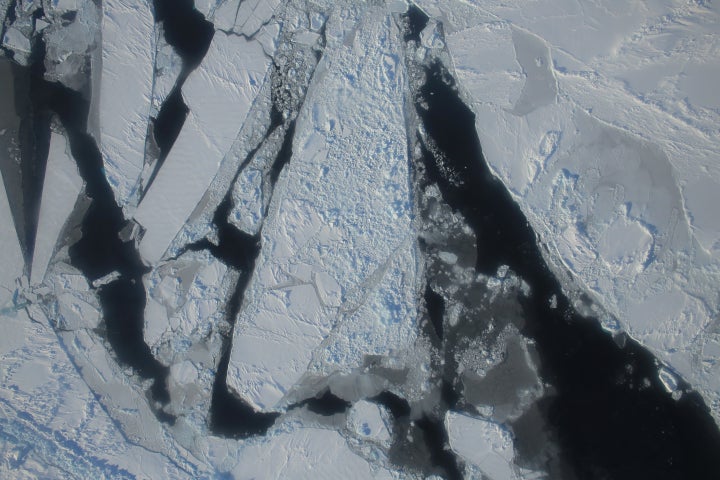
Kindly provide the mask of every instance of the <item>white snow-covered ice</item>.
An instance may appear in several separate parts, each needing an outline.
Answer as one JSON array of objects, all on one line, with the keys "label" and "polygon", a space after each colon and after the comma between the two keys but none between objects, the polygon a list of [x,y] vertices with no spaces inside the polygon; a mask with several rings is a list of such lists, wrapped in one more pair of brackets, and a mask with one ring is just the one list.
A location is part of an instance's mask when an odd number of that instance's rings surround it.
[{"label": "white snow-covered ice", "polygon": [[510,480],[520,478],[516,475],[513,460],[515,454],[510,433],[500,425],[488,420],[450,411],[446,414],[445,423],[449,439],[450,448],[467,462],[480,470],[484,476],[492,480]]}]

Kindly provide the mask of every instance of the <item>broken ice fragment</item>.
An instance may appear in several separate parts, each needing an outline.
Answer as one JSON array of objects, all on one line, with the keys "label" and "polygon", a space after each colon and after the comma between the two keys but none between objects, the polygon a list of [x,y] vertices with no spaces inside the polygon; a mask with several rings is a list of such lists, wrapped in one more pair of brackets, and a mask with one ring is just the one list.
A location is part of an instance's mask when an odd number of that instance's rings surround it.
[{"label": "broken ice fragment", "polygon": [[51,20],[51,25],[42,30],[43,41],[46,46],[44,60],[44,78],[51,82],[58,82],[69,88],[87,95],[92,89],[92,79],[90,74],[98,73],[92,71],[91,65],[98,65],[92,57],[100,47],[101,27],[102,18],[101,8],[93,2],[80,2],[72,14],[70,19],[65,18],[64,6],[52,4],[47,2],[46,17]]},{"label": "broken ice fragment", "polygon": [[349,429],[360,438],[373,441],[385,447],[389,447],[391,440],[391,434],[388,428],[389,414],[384,408],[377,404],[369,401],[362,400],[355,403],[348,414],[347,424]]},{"label": "broken ice fragment", "polygon": [[513,440],[509,432],[499,424],[487,420],[476,418],[463,414],[450,411],[445,416],[445,425],[448,433],[450,448],[467,462],[478,468],[482,474],[492,480],[510,480],[519,478],[515,473]]},{"label": "broken ice fragment", "polygon": [[668,393],[674,394],[678,390],[679,386],[679,380],[675,374],[669,369],[665,367],[661,367],[658,371],[658,375],[661,382],[665,388]]},{"label": "broken ice fragment", "polygon": [[22,64],[26,63],[31,51],[31,46],[30,39],[26,36],[18,29],[14,27],[9,27],[5,32],[5,34],[2,40],[2,45],[16,54],[15,58]]}]

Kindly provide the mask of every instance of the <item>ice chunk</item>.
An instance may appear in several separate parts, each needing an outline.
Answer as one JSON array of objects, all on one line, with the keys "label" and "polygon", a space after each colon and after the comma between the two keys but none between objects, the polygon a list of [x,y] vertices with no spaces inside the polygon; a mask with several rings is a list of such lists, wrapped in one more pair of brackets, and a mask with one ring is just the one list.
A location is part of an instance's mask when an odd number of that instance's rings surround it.
[{"label": "ice chunk", "polygon": [[25,35],[16,27],[9,27],[5,32],[2,42],[3,46],[17,53],[21,56],[24,54],[29,55],[31,48],[30,39]]},{"label": "ice chunk", "polygon": [[370,440],[388,448],[391,441],[391,434],[388,428],[389,415],[382,407],[374,403],[362,400],[353,405],[348,415],[347,426],[358,437],[365,440]]},{"label": "ice chunk", "polygon": [[512,438],[509,432],[497,423],[450,411],[445,416],[445,426],[448,433],[450,448],[465,460],[480,469],[485,476],[492,480],[509,480],[519,478],[516,472],[513,460],[515,455]]},{"label": "ice chunk", "polygon": [[148,295],[145,314],[144,338],[154,355],[164,364],[171,365],[185,358],[193,348],[206,341],[210,341],[212,336],[219,333],[220,324],[224,322],[225,304],[230,297],[229,284],[234,277],[229,272],[227,267],[206,251],[185,253],[178,258],[160,264],[144,281]]},{"label": "ice chunk", "polygon": [[58,237],[66,221],[73,209],[82,188],[83,182],[78,172],[75,162],[70,153],[69,145],[63,133],[52,131],[50,141],[47,167],[42,195],[31,275],[31,283],[41,283],[55,248]]}]

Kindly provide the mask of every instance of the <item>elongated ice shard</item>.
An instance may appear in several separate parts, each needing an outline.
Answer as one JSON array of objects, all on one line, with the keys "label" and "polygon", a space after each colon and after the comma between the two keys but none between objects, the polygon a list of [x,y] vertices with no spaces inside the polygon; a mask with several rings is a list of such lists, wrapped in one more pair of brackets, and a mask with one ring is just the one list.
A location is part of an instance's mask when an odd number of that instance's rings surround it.
[{"label": "elongated ice shard", "polygon": [[38,283],[42,281],[54,250],[60,233],[68,217],[72,211],[82,188],[83,183],[71,154],[68,142],[62,133],[52,132],[50,140],[47,168],[42,194],[36,240],[30,279],[32,283]]},{"label": "elongated ice shard", "polygon": [[3,267],[0,270],[0,305],[4,305],[12,296],[12,291],[14,288],[14,281],[23,274],[23,256],[15,229],[9,203],[5,191],[4,185],[0,182],[0,224],[4,226],[0,231],[0,263]]},{"label": "elongated ice shard", "polygon": [[149,2],[135,2],[131,0],[108,0],[103,3],[102,36],[102,69],[100,93],[100,144],[106,174],[120,206],[125,204],[144,164],[145,141],[150,111],[150,100],[152,95],[154,70],[153,63],[154,51],[153,38],[154,20]]}]

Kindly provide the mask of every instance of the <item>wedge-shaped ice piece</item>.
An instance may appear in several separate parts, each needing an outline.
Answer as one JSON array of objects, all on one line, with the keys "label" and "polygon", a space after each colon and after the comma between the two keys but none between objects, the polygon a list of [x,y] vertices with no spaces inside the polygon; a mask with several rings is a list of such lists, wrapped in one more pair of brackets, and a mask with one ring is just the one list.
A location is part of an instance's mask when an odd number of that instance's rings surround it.
[{"label": "wedge-shaped ice piece", "polygon": [[448,433],[450,448],[467,462],[479,468],[484,476],[492,480],[510,480],[519,478],[515,473],[515,469],[513,461],[514,453],[512,438],[509,432],[500,425],[493,422],[450,411],[446,414],[445,425]]},{"label": "wedge-shaped ice piece", "polygon": [[0,182],[0,225],[4,225],[0,232],[0,265],[3,265],[0,269],[0,306],[4,307],[5,303],[12,297],[12,292],[14,289],[14,281],[23,274],[23,256],[15,229],[9,203],[5,191],[4,182]]},{"label": "wedge-shaped ice piece", "polygon": [[[298,118],[292,158],[279,178],[261,235],[262,249],[236,325],[227,383],[258,410],[282,409],[283,396],[302,378],[308,367],[313,353],[335,326],[339,317],[360,308],[370,294],[376,291],[386,275],[414,275],[414,263],[395,269],[386,267],[407,237],[413,239],[403,109],[404,72],[399,56],[398,33],[394,22],[384,9],[370,7],[347,20],[358,22],[353,38],[321,60],[304,106]],[[407,302],[415,295],[389,290],[377,294],[387,311],[387,318],[377,318],[377,327],[408,321],[408,317],[397,313],[414,310],[414,305]],[[415,289],[412,281],[398,284]]]},{"label": "wedge-shaped ice piece", "polygon": [[50,142],[47,167],[42,194],[37,232],[31,272],[31,283],[38,283],[42,282],[60,233],[68,217],[72,211],[82,188],[83,182],[79,174],[75,163],[70,153],[69,145],[63,133],[52,132]]},{"label": "wedge-shaped ice piece", "polygon": [[183,128],[157,177],[136,212],[136,219],[147,229],[140,245],[141,256],[149,263],[156,263],[162,256],[209,186],[224,156],[228,152],[244,121],[254,98],[258,92],[271,62],[265,55],[260,44],[240,37],[216,32],[209,51],[200,67],[188,78],[183,88],[184,99],[190,110]]},{"label": "wedge-shaped ice piece", "polygon": [[126,202],[143,166],[145,142],[149,111],[149,102],[153,89],[154,22],[150,2],[135,2],[131,0],[108,0],[103,3],[102,36],[102,69],[100,95],[100,122],[101,148],[106,174],[118,201],[122,205]]}]

